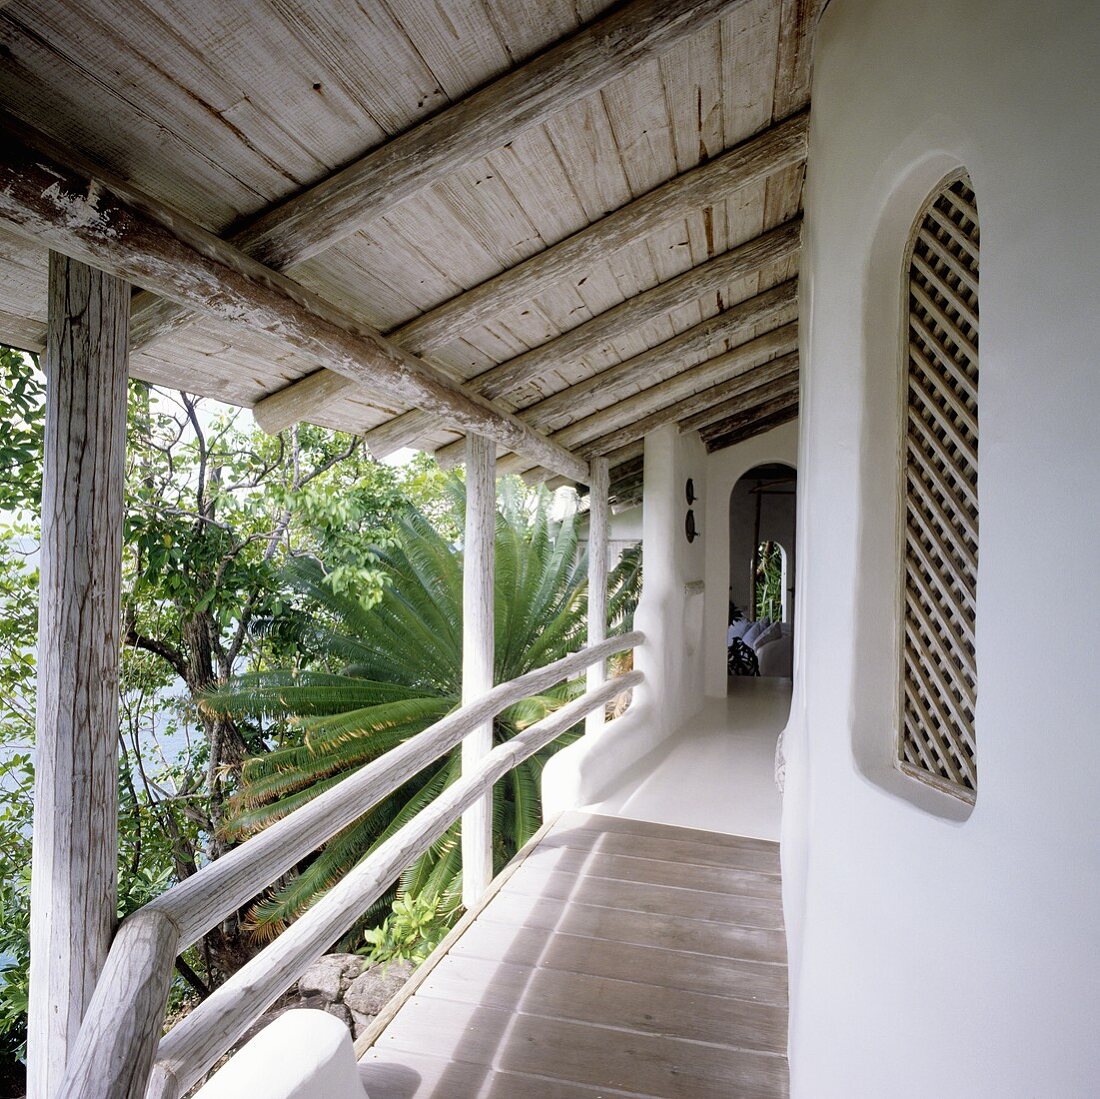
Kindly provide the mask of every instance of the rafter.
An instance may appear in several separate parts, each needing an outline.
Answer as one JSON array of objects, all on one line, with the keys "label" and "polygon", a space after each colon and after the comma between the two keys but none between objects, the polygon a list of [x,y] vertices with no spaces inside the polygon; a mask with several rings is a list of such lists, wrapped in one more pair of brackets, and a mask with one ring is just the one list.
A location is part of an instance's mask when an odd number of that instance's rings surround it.
[{"label": "rafter", "polygon": [[[639,65],[662,54],[746,0],[636,0],[374,150],[329,177],[271,208],[230,238],[242,251],[279,272],[306,261],[382,216],[413,195],[501,147],[569,105],[594,93]],[[137,351],[191,323],[195,316],[177,304],[144,294],[135,299],[132,320],[132,345]]]},{"label": "rafter", "polygon": [[726,416],[701,430],[700,434],[704,441],[726,434],[764,416],[768,416],[780,408],[798,399],[799,382],[796,370],[744,393],[736,402],[731,404]]},{"label": "rafter", "polygon": [[[750,420],[756,415],[758,402],[776,396],[798,403],[798,353],[791,353],[772,360],[732,380],[701,391],[657,411],[644,419],[625,426],[578,448],[582,454],[607,456],[613,467],[643,452],[645,434],[666,424],[675,422],[683,428],[683,423],[698,411],[734,393],[741,413],[736,418],[747,415]],[[531,485],[547,481],[554,485],[562,479],[546,468],[536,467],[522,472],[523,479]],[[518,472],[523,460],[510,457],[498,463],[498,473]]]},{"label": "rafter", "polygon": [[747,440],[796,419],[799,413],[799,401],[797,392],[792,392],[788,397],[775,399],[754,409],[749,413],[739,418],[720,434],[704,439],[708,452],[714,452]]},{"label": "rafter", "polygon": [[[557,370],[681,306],[712,293],[720,292],[728,285],[796,255],[800,246],[801,218],[796,218],[615,306],[550,341],[487,370],[465,383],[473,390],[511,409],[510,395],[546,371]],[[403,447],[412,445],[437,424],[419,410],[399,416],[366,433],[365,440],[375,458],[383,458]]]},{"label": "rafter", "polygon": [[[613,497],[619,500],[618,485],[641,473],[644,463],[644,442],[640,440],[605,456],[608,461],[612,477],[611,492]],[[532,486],[544,483],[552,490],[562,487],[568,487],[578,485],[572,479],[536,466],[522,475],[525,482]]]},{"label": "rafter", "polygon": [[773,383],[797,386],[798,352],[791,352],[748,371],[732,380],[693,394],[642,419],[610,433],[579,449],[595,454],[616,450],[640,439],[650,432],[668,423],[677,422],[709,403],[731,393],[748,393]]},{"label": "rafter", "polygon": [[[521,410],[517,414],[524,422],[539,429],[554,430],[583,419],[614,402],[627,400],[637,393],[639,378],[652,382],[647,392],[655,396],[661,391],[658,382],[684,375],[684,363],[696,358],[705,359],[721,348],[728,352],[746,343],[755,331],[774,329],[794,320],[797,314],[797,280],[790,280],[694,326],[655,347],[612,366]],[[462,446],[461,441],[436,451],[437,458],[445,468],[461,460]]]},{"label": "rafter", "polygon": [[789,366],[781,372],[769,371],[769,377],[762,377],[756,380],[756,385],[749,389],[728,386],[721,395],[726,398],[710,404],[694,414],[678,419],[677,424],[681,434],[698,430],[703,437],[722,429],[722,425],[743,415],[747,409],[780,393],[784,393],[793,387],[797,391],[798,379],[797,362],[793,367]]},{"label": "rafter", "polygon": [[[553,246],[391,331],[389,337],[416,354],[424,355],[461,337],[470,329],[493,319],[501,312],[526,303],[547,288],[565,280],[577,278],[595,264],[721,196],[757,182],[805,159],[808,116],[804,111],[742,143],[713,160],[672,179]],[[310,374],[257,404],[257,419],[266,430],[275,431],[316,415],[334,396],[329,382]]]},{"label": "rafter", "polygon": [[[691,425],[696,415],[685,415],[698,405],[714,400],[716,392],[726,396],[735,390],[738,395],[698,414],[705,422],[700,432],[708,451],[725,448],[790,421],[798,416],[799,385],[796,353],[772,361],[729,384],[719,386],[689,398],[659,415],[646,427],[647,431],[666,423],[676,421],[681,433],[696,429]],[[613,471],[637,460],[644,452],[644,439],[636,439],[605,454]],[[568,478],[541,467],[536,467],[522,473],[523,480],[532,485],[545,483],[551,488],[575,483]],[[724,410],[719,419],[711,419],[711,413],[720,408]],[[592,450],[607,444],[602,440]]]},{"label": "rafter", "polygon": [[16,232],[224,322],[270,336],[285,348],[305,355],[398,401],[435,409],[450,422],[527,453],[544,464],[584,481],[588,467],[561,446],[547,440],[510,413],[502,412],[371,329],[359,325],[318,296],[254,260],[162,204],[62,150],[10,120],[0,126],[0,217]]},{"label": "rafter", "polygon": [[[765,334],[583,418],[552,434],[550,438],[586,457],[605,455],[641,438],[654,428],[691,414],[709,403],[726,397],[733,385],[750,387],[758,383],[756,379],[771,380],[777,370],[789,370],[798,363],[795,355],[776,367],[771,361],[795,351],[797,344],[797,323],[790,323]],[[498,460],[498,473],[524,473],[533,463],[518,453]],[[753,381],[744,379],[752,373]]]}]

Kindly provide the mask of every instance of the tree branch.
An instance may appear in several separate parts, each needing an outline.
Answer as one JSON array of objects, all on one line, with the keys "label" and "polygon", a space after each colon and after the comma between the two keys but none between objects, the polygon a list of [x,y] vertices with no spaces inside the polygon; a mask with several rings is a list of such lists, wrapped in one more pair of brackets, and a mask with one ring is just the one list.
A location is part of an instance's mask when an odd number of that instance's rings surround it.
[{"label": "tree branch", "polygon": [[169,664],[179,677],[186,680],[187,676],[187,663],[182,653],[163,641],[140,634],[136,628],[136,624],[128,619],[123,640],[125,644],[135,649],[143,650],[161,658]]}]

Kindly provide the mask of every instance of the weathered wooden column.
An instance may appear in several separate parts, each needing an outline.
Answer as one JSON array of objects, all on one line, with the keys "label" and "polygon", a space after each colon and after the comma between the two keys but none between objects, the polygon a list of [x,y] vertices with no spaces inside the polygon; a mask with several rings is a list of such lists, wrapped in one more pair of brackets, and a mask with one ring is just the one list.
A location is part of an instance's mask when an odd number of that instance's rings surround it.
[{"label": "weathered wooden column", "polygon": [[[605,640],[607,629],[608,585],[609,491],[609,466],[607,458],[595,458],[590,462],[589,485],[588,601],[587,644],[592,645]],[[587,690],[594,690],[606,681],[606,664],[602,660],[587,669]],[[604,713],[602,707],[586,716],[586,732],[596,732],[604,725]]]},{"label": "weathered wooden column", "polygon": [[[466,506],[464,544],[463,611],[463,668],[462,703],[471,702],[493,687],[494,669],[495,477],[496,446],[492,441],[470,433],[466,438]],[[462,815],[463,903],[468,909],[482,897],[492,877],[492,798],[490,793]],[[462,765],[464,774],[470,772],[492,748],[492,721],[466,735],[462,747]]]},{"label": "weathered wooden column", "polygon": [[116,914],[118,697],[120,592],[130,290],[129,284],[57,253],[49,254],[49,309],[46,359],[47,397],[41,543],[29,1025],[29,1099],[55,1099],[81,1021],[108,951]]}]

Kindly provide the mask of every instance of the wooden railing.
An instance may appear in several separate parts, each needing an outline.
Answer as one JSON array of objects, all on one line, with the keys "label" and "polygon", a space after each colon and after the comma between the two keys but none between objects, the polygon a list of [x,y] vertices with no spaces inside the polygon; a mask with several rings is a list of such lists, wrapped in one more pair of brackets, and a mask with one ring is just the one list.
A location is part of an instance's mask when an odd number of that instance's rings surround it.
[{"label": "wooden railing", "polygon": [[640,672],[627,673],[591,690],[500,745],[362,861],[291,926],[195,1008],[181,1023],[160,1039],[175,956],[425,767],[460,743],[465,735],[509,706],[583,672],[590,665],[643,643],[644,635],[637,631],[600,642],[496,687],[373,762],[134,913],[119,928],[79,1032],[60,1093],[70,1099],[178,1099],[236,1043],[250,1025],[390,887],[404,869],[439,839],[467,809],[513,768],[599,708],[643,681]]}]

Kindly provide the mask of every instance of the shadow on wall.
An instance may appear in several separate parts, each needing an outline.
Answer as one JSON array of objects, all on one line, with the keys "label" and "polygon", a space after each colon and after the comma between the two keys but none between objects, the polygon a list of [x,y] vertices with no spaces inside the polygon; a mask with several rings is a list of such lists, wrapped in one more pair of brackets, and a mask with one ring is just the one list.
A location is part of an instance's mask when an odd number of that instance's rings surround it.
[{"label": "shadow on wall", "polygon": [[795,532],[796,470],[783,462],[755,466],[735,482],[729,500],[729,622],[726,635],[727,665],[731,678],[741,676],[792,676],[795,556]]}]

